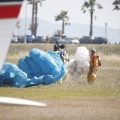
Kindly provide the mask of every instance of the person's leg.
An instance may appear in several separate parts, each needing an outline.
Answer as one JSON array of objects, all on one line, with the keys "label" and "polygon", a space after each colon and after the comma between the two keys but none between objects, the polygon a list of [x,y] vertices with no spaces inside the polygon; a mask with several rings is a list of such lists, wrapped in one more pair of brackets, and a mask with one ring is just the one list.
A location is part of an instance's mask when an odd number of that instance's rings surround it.
[{"label": "person's leg", "polygon": [[94,83],[96,79],[96,71],[95,71],[91,73],[88,73],[87,78],[88,85],[89,84],[94,84]]}]

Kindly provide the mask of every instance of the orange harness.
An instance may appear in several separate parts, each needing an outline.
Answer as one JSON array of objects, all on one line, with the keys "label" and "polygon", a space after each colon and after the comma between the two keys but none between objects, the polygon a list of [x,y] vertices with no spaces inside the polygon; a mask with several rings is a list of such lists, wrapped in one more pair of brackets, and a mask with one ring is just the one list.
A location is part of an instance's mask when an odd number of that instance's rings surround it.
[{"label": "orange harness", "polygon": [[97,58],[98,60],[98,66],[101,66],[101,62],[99,56],[98,55],[94,55],[92,58],[92,62],[94,62],[94,59]]}]

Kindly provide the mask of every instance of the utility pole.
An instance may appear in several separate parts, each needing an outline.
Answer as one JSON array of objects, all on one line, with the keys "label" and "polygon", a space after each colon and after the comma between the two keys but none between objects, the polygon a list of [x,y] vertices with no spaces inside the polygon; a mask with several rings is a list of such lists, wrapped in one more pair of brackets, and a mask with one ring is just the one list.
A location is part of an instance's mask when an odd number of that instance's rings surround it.
[{"label": "utility pole", "polygon": [[33,0],[32,3],[32,21],[31,30],[31,34],[34,35],[34,31],[35,27],[34,28],[35,24],[34,26],[35,18],[35,0]]},{"label": "utility pole", "polygon": [[26,2],[25,9],[25,32],[24,43],[26,43],[26,28],[27,16],[27,0],[24,2]]},{"label": "utility pole", "polygon": [[31,30],[32,36],[33,34],[36,38],[37,26],[37,8],[38,10],[37,5],[37,0],[33,0],[32,3],[32,21]]},{"label": "utility pole", "polygon": [[35,17],[34,30],[34,35],[36,38],[37,32],[37,25],[38,27],[37,18],[37,13],[38,9],[37,4],[38,4],[36,0],[35,2]]},{"label": "utility pole", "polygon": [[120,43],[120,29],[119,31],[119,45]]},{"label": "utility pole", "polygon": [[105,23],[105,37],[107,40],[107,23]]}]

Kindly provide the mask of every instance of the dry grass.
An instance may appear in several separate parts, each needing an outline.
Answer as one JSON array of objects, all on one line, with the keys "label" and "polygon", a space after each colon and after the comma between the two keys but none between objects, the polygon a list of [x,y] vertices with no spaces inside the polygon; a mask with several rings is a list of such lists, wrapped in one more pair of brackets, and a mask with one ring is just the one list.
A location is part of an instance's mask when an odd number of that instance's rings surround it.
[{"label": "dry grass", "polygon": [[59,99],[57,100],[51,99],[43,100],[49,105],[45,108],[37,107],[16,106],[9,105],[11,106],[5,105],[1,105],[0,108],[0,114],[1,112],[0,119],[3,120],[43,120],[83,120],[119,120],[120,118],[119,109],[120,111],[120,103],[119,105],[120,98],[75,98],[71,99]]},{"label": "dry grass", "polygon": [[[85,46],[89,49],[94,48],[96,48],[99,53],[100,57],[101,56],[102,65],[103,66],[98,69],[96,81],[94,85],[87,85],[86,74],[83,74],[78,80],[74,81],[70,78],[69,80],[64,81],[64,83],[60,85],[54,84],[47,86],[41,86],[26,88],[19,88],[1,87],[0,90],[0,96],[8,96],[29,99],[44,102],[48,104],[48,106],[44,108],[38,107],[15,106],[9,105],[0,105],[0,120],[36,120],[92,120],[119,120],[120,118],[120,113],[119,115],[120,107],[120,103],[119,105],[120,97],[120,45],[83,45]],[[18,60],[22,57],[28,55],[29,50],[34,47],[44,50],[52,49],[53,45],[54,44],[32,44],[22,45],[17,44],[11,46],[7,56],[5,60],[13,63],[17,63]],[[73,45],[67,45],[67,50],[71,58],[76,51],[77,46],[84,46],[82,45],[77,45],[71,44]]]}]

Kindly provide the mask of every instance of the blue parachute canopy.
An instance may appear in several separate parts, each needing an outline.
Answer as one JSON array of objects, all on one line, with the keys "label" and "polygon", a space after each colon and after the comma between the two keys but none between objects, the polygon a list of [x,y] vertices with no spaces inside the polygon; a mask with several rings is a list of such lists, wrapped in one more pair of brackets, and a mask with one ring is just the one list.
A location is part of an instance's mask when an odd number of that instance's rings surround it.
[{"label": "blue parachute canopy", "polygon": [[65,74],[66,68],[64,63],[58,54],[53,51],[49,50],[50,51],[45,52],[36,48],[34,48],[29,52],[29,56],[26,56],[22,58],[18,61],[18,65],[17,65],[10,63],[4,63],[4,64],[1,71],[0,69],[0,85],[5,86],[23,87],[35,86],[40,84],[44,85],[48,85],[53,83],[59,80]]}]

